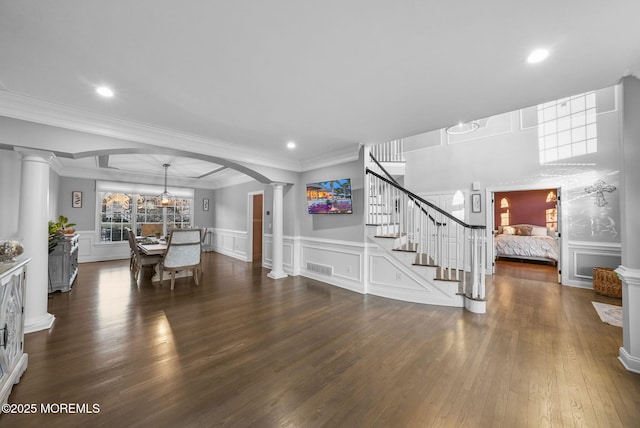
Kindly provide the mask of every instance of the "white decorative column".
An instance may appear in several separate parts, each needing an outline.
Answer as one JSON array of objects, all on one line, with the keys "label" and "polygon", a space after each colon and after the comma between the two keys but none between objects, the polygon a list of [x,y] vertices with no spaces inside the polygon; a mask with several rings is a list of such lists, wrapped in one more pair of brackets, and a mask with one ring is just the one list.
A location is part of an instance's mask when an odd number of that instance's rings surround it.
[{"label": "white decorative column", "polygon": [[283,193],[284,183],[272,183],[273,189],[273,217],[272,240],[272,271],[266,276],[276,279],[288,277],[283,268],[283,223],[284,225],[283,214],[284,210]]},{"label": "white decorative column", "polygon": [[49,165],[50,153],[16,150],[22,154],[19,213],[19,233],[23,243],[25,256],[32,259],[28,271],[25,305],[25,333],[33,332],[50,328],[56,318],[47,312],[48,294],[48,229]]},{"label": "white decorative column", "polygon": [[620,266],[616,271],[622,282],[623,294],[622,298],[623,304],[623,345],[619,350],[619,356],[618,358],[626,369],[633,372],[640,373],[640,269],[630,269]]},{"label": "white decorative column", "polygon": [[622,282],[623,330],[623,345],[619,351],[619,360],[627,370],[640,373],[640,222],[638,218],[640,211],[640,167],[640,123],[638,119],[640,115],[640,79],[630,76],[624,78],[622,82],[622,115],[621,172],[621,208],[621,236],[622,264],[616,271]]}]

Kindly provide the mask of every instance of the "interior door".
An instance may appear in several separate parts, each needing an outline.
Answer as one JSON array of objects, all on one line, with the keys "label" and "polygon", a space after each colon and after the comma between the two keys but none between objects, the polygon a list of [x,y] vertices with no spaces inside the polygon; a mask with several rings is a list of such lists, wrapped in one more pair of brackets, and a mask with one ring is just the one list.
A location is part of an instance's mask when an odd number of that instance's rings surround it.
[{"label": "interior door", "polygon": [[252,261],[257,262],[262,262],[262,247],[263,225],[263,194],[253,195],[252,228]]}]

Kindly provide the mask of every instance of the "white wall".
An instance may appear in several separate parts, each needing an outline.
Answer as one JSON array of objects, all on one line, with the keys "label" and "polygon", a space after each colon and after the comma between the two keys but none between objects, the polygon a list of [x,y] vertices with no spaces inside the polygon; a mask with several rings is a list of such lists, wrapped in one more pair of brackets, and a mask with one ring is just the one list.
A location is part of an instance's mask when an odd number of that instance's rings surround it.
[{"label": "white wall", "polygon": [[247,231],[247,194],[251,192],[263,190],[267,192],[270,186],[254,181],[250,182],[213,190],[213,204],[211,208],[213,211],[213,227],[220,229]]},{"label": "white wall", "polygon": [[[270,199],[266,197],[271,194],[271,186],[254,181],[247,183],[216,189],[212,193],[211,210],[213,210],[212,237],[212,242],[214,250],[223,254],[246,261],[251,261],[251,256],[249,247],[248,224],[248,194],[256,192],[264,191],[263,209],[264,223],[263,228],[265,233],[269,231],[272,210]],[[290,214],[285,211],[285,218]],[[267,210],[270,214],[266,215]]]},{"label": "white wall", "polygon": [[0,199],[1,203],[0,216],[0,239],[13,238],[17,238],[18,228],[19,202],[20,192],[21,163],[20,156],[15,151],[0,150]]},{"label": "white wall", "polygon": [[[309,171],[303,172],[293,190],[297,203],[296,211],[299,218],[300,229],[298,234],[303,237],[362,242],[364,234],[364,169],[363,152],[361,150],[359,160]],[[308,214],[308,209],[305,184],[345,178],[351,178],[353,214]]]},{"label": "white wall", "polygon": [[[96,206],[95,180],[78,178],[60,177],[57,188],[57,198],[53,199],[58,202],[50,215],[50,219],[55,220],[60,215],[67,217],[71,223],[76,223],[75,230],[94,230],[96,218],[95,216]],[[79,208],[72,207],[72,192],[79,191],[82,193],[82,206]]]},{"label": "white wall", "polygon": [[[214,196],[214,190],[210,189],[195,189],[194,196],[194,208],[193,206],[194,224],[195,227],[213,227],[214,223],[214,212],[213,208],[215,203]],[[206,198],[209,202],[209,211],[204,211],[203,200]]]},{"label": "white wall", "polygon": [[[583,274],[588,265],[600,257],[608,263],[615,263],[611,257],[620,259],[620,230],[615,234],[597,233],[595,224],[603,217],[620,225],[619,195],[620,191],[620,112],[617,108],[612,111],[600,113],[597,117],[598,149],[597,153],[561,160],[553,164],[541,165],[539,161],[537,133],[536,126],[523,130],[520,111],[512,112],[490,120],[476,139],[470,133],[467,141],[448,145],[446,132],[439,130],[406,139],[407,161],[405,183],[407,188],[417,194],[452,194],[459,190],[469,197],[470,193],[480,193],[482,197],[482,212],[477,214],[468,213],[469,223],[486,225],[491,207],[491,201],[486,200],[491,191],[515,190],[539,188],[562,188],[563,230],[563,280],[566,284],[591,287],[591,277]],[[614,192],[605,194],[608,204],[604,207],[594,206],[594,196],[586,193],[585,188],[592,185],[598,179],[616,187]],[[599,91],[599,97],[609,100],[611,94],[618,94],[619,87]],[[471,190],[472,182],[480,182],[480,190],[476,192]]]}]

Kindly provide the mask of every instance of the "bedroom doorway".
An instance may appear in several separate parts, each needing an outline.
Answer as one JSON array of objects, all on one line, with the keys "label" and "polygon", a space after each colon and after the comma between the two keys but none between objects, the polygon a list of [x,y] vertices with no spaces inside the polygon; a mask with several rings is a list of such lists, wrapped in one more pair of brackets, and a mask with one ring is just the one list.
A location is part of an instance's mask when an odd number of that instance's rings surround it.
[{"label": "bedroom doorway", "polygon": [[494,189],[491,193],[492,208],[487,223],[493,226],[492,243],[489,247],[493,274],[517,271],[518,266],[534,270],[536,265],[543,275],[556,275],[558,283],[562,283],[561,204],[561,189],[550,187],[519,190],[507,189]]}]

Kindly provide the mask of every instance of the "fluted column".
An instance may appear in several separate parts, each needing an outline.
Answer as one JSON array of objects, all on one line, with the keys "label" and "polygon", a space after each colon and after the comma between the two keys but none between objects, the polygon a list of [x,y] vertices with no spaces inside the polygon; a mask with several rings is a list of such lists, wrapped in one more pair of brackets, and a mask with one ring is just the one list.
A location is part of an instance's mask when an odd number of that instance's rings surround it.
[{"label": "fluted column", "polygon": [[19,231],[24,247],[24,255],[31,259],[28,270],[25,305],[25,333],[33,332],[50,328],[56,318],[47,312],[48,296],[48,206],[49,200],[49,161],[51,157],[49,153],[34,152],[17,150],[22,154],[19,213]]},{"label": "fluted column", "polygon": [[273,209],[272,246],[272,270],[268,275],[268,277],[276,279],[288,277],[283,268],[283,228],[284,220],[283,216],[284,208],[283,193],[284,183],[272,183],[273,189]]}]

